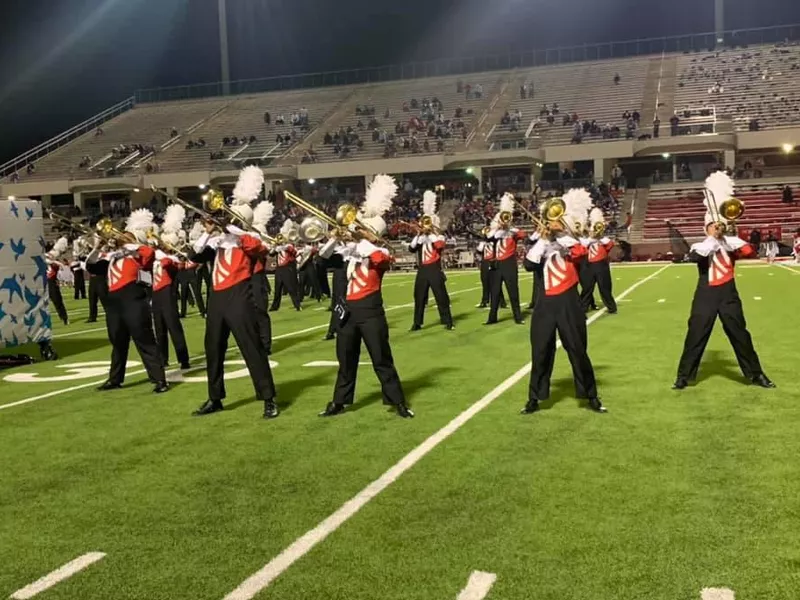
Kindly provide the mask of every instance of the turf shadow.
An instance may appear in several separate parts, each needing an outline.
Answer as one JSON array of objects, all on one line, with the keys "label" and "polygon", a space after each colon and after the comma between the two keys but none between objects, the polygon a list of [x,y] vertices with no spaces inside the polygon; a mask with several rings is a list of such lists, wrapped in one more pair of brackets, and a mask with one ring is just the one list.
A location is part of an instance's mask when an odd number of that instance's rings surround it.
[{"label": "turf shadow", "polygon": [[[413,397],[423,390],[430,387],[434,387],[439,384],[437,377],[449,371],[455,370],[453,367],[436,367],[438,368],[428,370],[409,379],[400,378],[403,390],[409,405],[413,406]],[[377,390],[366,396],[362,397],[356,397],[354,404],[350,411],[355,412],[365,407],[383,401],[383,396],[381,390]],[[361,369],[368,368],[374,378],[375,374],[370,367],[363,365]]]},{"label": "turf shadow", "polygon": [[[52,344],[58,355],[59,359],[64,359],[85,353],[91,352],[102,347],[108,346],[108,342],[107,338],[84,338],[76,337],[68,339],[53,339]],[[33,343],[14,347],[4,348],[0,351],[0,355],[7,355],[26,354],[31,356],[37,363],[41,362],[40,353],[38,345]]]},{"label": "turf shadow", "polygon": [[724,352],[716,350],[707,351],[701,362],[698,372],[696,383],[700,383],[708,379],[716,377],[721,377],[739,383],[743,382],[744,378],[740,371],[736,362],[730,358],[734,351]]},{"label": "turf shadow", "polygon": [[319,328],[305,333],[279,339],[273,340],[272,347],[273,354],[286,351],[294,346],[301,344],[305,342],[319,339],[320,341],[324,335],[323,326]]},{"label": "turf shadow", "polygon": [[[276,403],[281,410],[284,411],[292,406],[301,394],[309,391],[309,388],[320,387],[322,383],[329,379],[331,374],[329,370],[323,369],[313,369],[314,373],[307,377],[291,380],[281,380],[276,382],[276,393],[277,391]],[[225,405],[225,410],[230,411],[261,401],[254,396],[250,396]],[[323,407],[329,400],[328,396],[326,395],[320,398]]]},{"label": "turf shadow", "polygon": [[[541,410],[550,410],[557,404],[565,400],[573,400],[577,401],[580,408],[588,408],[588,399],[577,399],[575,395],[575,388],[571,370],[568,376],[551,381],[550,398],[539,402]],[[608,368],[603,365],[594,365],[595,377],[596,375],[599,396],[602,398],[602,385],[600,373]]]}]

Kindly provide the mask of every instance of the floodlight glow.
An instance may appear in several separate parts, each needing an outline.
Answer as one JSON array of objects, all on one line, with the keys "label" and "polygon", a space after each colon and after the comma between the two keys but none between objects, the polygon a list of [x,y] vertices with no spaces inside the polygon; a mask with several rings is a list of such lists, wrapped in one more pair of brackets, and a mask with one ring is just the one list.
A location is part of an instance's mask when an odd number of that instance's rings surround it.
[{"label": "floodlight glow", "polygon": [[794,146],[792,144],[788,143],[784,143],[783,145],[782,143],[782,149],[786,154],[790,153],[794,150]]},{"label": "floodlight glow", "polygon": [[315,179],[311,178],[309,180],[308,178],[308,183],[312,185],[315,183]]},{"label": "floodlight glow", "polygon": [[666,152],[661,154],[664,159],[669,159],[671,155],[670,153]]}]

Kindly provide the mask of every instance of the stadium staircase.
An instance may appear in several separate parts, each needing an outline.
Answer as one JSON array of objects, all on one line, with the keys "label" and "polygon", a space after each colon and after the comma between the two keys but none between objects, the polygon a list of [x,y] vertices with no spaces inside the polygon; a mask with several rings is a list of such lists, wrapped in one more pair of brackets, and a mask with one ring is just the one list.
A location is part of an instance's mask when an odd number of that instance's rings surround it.
[{"label": "stadium staircase", "polygon": [[466,146],[472,146],[476,148],[484,148],[488,146],[493,135],[504,114],[509,110],[521,85],[525,83],[529,77],[528,73],[519,74],[506,76],[499,92],[492,100],[487,109],[468,138]]},{"label": "stadium staircase", "polygon": [[621,214],[622,223],[624,223],[625,216],[627,211],[632,211],[632,216],[631,231],[628,240],[631,244],[642,243],[644,226],[649,198],[649,188],[641,186],[634,189],[628,189],[625,194],[625,200]]}]

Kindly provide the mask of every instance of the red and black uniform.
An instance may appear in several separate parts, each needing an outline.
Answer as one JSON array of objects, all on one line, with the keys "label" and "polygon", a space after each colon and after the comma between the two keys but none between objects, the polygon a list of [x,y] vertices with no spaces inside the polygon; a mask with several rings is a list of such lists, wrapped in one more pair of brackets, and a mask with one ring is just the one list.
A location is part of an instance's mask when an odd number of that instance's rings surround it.
[{"label": "red and black uniform", "polygon": [[699,276],[692,304],[683,351],[679,364],[677,380],[685,382],[695,379],[706,346],[718,316],[733,348],[741,370],[748,379],[753,380],[763,375],[759,359],[747,328],[741,301],[735,284],[734,269],[736,259],[756,256],[755,249],[738,238],[726,237],[721,240],[709,236],[702,242],[694,244],[690,250],[689,259],[697,264]]},{"label": "red and black uniform", "polygon": [[181,263],[178,258],[166,255],[163,251],[157,250],[152,270],[152,308],[156,339],[164,366],[168,365],[169,351],[169,341],[167,337],[171,337],[177,359],[182,368],[189,368],[189,353],[177,306],[177,275],[186,268],[192,268],[186,263]]},{"label": "red and black uniform", "polygon": [[[96,322],[98,315],[98,302],[102,304],[104,311],[108,293],[107,268],[100,271],[89,269],[87,264],[85,264],[85,269],[88,276],[88,290],[89,312],[89,317],[87,322]],[[98,260],[105,260],[104,252],[98,255]]]},{"label": "red and black uniform", "polygon": [[609,254],[614,245],[614,241],[606,237],[598,239],[592,238],[586,238],[587,258],[582,265],[580,274],[581,282],[581,301],[584,311],[588,311],[592,303],[595,284],[599,288],[599,292],[608,313],[613,314],[617,312],[617,306],[612,291],[612,283]]},{"label": "red and black uniform", "polygon": [[580,398],[588,398],[594,410],[602,410],[598,399],[594,372],[587,350],[587,326],[577,290],[579,278],[576,264],[586,258],[587,250],[576,239],[562,235],[554,240],[539,239],[527,254],[524,265],[528,271],[539,271],[542,286],[537,291],[531,322],[530,336],[532,351],[532,369],[529,387],[529,397],[525,412],[532,412],[537,409],[539,401],[549,398],[551,377],[555,359],[557,333],[572,365],[576,396]]},{"label": "red and black uniform", "polygon": [[[266,256],[259,256],[253,259],[253,272],[251,278],[251,282],[252,292],[260,337],[267,354],[271,354],[272,335],[271,322],[268,312],[268,308],[270,287],[266,271]],[[268,251],[265,246],[264,253]]]},{"label": "red and black uniform", "polygon": [[502,294],[502,286],[505,284],[515,321],[519,323],[523,323],[519,299],[517,249],[517,245],[520,240],[524,240],[526,236],[524,232],[514,229],[508,230],[500,229],[489,234],[489,238],[494,241],[494,248],[495,262],[497,271],[492,282],[491,307],[487,323],[491,324],[497,322],[498,311]]},{"label": "red and black uniform", "polygon": [[349,253],[347,247],[336,239],[332,238],[322,246],[319,252],[319,259],[325,270],[327,280],[327,269],[332,272],[331,308],[331,315],[327,332],[325,338],[329,340],[334,338],[337,331],[339,319],[335,309],[337,305],[344,306],[346,302],[346,295],[348,284],[345,255]]},{"label": "red and black uniform", "polygon": [[279,310],[284,290],[288,293],[296,310],[300,310],[300,298],[298,288],[298,281],[296,261],[297,253],[295,248],[291,243],[286,245],[278,246],[272,250],[272,254],[276,256],[275,287],[273,300],[270,310],[275,311]]},{"label": "red and black uniform", "polygon": [[52,259],[46,258],[47,266],[47,271],[46,275],[47,281],[47,286],[50,302],[54,306],[59,317],[65,325],[68,324],[68,315],[58,281],[58,274],[62,265]]},{"label": "red and black uniform", "polygon": [[222,401],[226,396],[224,381],[224,365],[229,336],[233,334],[249,372],[257,397],[265,403],[265,416],[277,416],[274,400],[276,394],[267,352],[262,341],[257,319],[251,281],[255,260],[264,256],[265,249],[260,239],[229,226],[229,232],[212,237],[206,233],[195,242],[194,249],[196,253],[194,259],[198,262],[208,262],[213,259],[212,284],[206,320],[205,349],[207,363],[208,401],[195,414],[205,414],[222,409]]},{"label": "red and black uniform", "polygon": [[[478,308],[487,308],[491,302],[491,293],[493,280],[497,273],[494,255],[495,245],[494,241],[487,238],[482,241],[478,244],[476,249],[480,254],[481,258],[480,263],[480,274],[482,290],[481,301]],[[506,308],[506,301],[501,287],[501,293],[500,306]]]},{"label": "red and black uniform", "polygon": [[166,381],[161,355],[158,349],[153,331],[153,319],[146,286],[140,282],[140,271],[148,271],[152,269],[155,259],[155,249],[145,245],[127,244],[123,250],[100,255],[96,250],[87,257],[87,269],[94,274],[99,274],[103,271],[107,271],[108,293],[105,305],[105,315],[109,339],[113,348],[108,383],[112,387],[120,386],[124,380],[130,341],[133,340],[151,381],[160,385]]},{"label": "red and black uniform", "polygon": [[441,235],[428,234],[415,236],[409,244],[409,250],[417,254],[418,267],[414,287],[414,312],[413,329],[420,329],[424,320],[424,315],[429,289],[433,292],[436,301],[441,323],[449,328],[453,328],[453,320],[450,308],[450,301],[446,286],[446,277],[443,271],[441,258],[445,248],[445,238]]},{"label": "red and black uniform", "polygon": [[298,263],[299,294],[301,301],[307,295],[321,302],[322,294],[320,284],[315,264],[318,253],[317,247],[309,246],[300,253],[300,262],[303,264]]},{"label": "red and black uniform", "polygon": [[199,266],[195,268],[188,268],[179,270],[177,274],[177,286],[179,287],[180,305],[180,317],[185,318],[187,314],[187,306],[192,299],[202,318],[206,315],[206,303],[201,290],[200,281],[201,277],[198,272],[201,267]]},{"label": "red and black uniform", "polygon": [[70,264],[70,269],[72,272],[73,276],[74,300],[86,299],[86,287],[83,262],[77,255]]},{"label": "red and black uniform", "polygon": [[[381,385],[384,404],[396,406],[400,415],[405,409],[405,398],[398,374],[395,368],[389,341],[389,330],[384,310],[381,291],[382,279],[391,262],[391,258],[387,251],[363,240],[357,244],[351,243],[342,251],[347,253],[346,258],[347,285],[345,294],[346,315],[340,319],[336,345],[339,368],[332,403],[338,410],[353,402],[362,341],[366,347]],[[326,252],[323,256],[332,257]],[[333,252],[332,246],[328,251]]]}]

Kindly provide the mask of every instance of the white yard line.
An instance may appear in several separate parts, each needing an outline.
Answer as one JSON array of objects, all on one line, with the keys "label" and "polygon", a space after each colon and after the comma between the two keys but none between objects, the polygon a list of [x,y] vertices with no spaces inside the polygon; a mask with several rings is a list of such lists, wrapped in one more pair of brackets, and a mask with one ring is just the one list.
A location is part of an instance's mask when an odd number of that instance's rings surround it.
[{"label": "white yard line", "polygon": [[[353,516],[371,500],[382,492],[435,448],[495,400],[529,374],[532,363],[528,363],[420,444],[377,479],[371,483],[315,527],[307,532],[226,596],[223,600],[249,600],[271,584],[275,579]],[[668,264],[633,284],[619,295],[617,299],[622,299],[643,284],[656,276],[672,265]],[[607,311],[603,308],[592,315],[587,321],[587,325],[593,323]],[[562,347],[559,339],[556,347]]]},{"label": "white yard line", "polygon": [[90,552],[75,559],[66,564],[36,581],[13,593],[10,598],[14,600],[27,600],[50,588],[100,560],[107,555],[102,552]]},{"label": "white yard line", "polygon": [[457,600],[483,600],[489,592],[497,578],[496,574],[492,573],[477,571],[473,571],[470,576],[466,586],[458,595]]},{"label": "white yard line", "polygon": [[54,335],[53,334],[52,339],[59,339],[92,333],[106,331],[106,327],[100,327],[96,328],[93,328],[76,331]]},{"label": "white yard line", "polygon": [[[104,383],[105,379],[103,379],[64,388],[6,404],[0,405],[0,410],[4,410],[75,391],[97,386]],[[272,337],[273,340],[278,340],[327,328],[330,324],[327,322],[323,324],[292,332]],[[481,289],[480,285],[450,293],[450,297]],[[385,308],[386,312],[415,306],[411,303]],[[140,369],[126,373],[126,379],[130,377],[146,373],[146,369]],[[203,359],[206,355],[198,355],[190,358],[195,361]],[[178,371],[173,369],[170,372]],[[105,331],[105,327],[100,330]],[[79,332],[73,332],[74,335]]]},{"label": "white yard line", "polygon": [[800,275],[800,270],[798,270],[788,266],[781,263],[774,263],[775,265],[780,267],[789,271],[793,274],[796,275]]},{"label": "white yard line", "polygon": [[727,588],[704,588],[701,592],[701,600],[735,600],[735,595],[733,591]]}]

